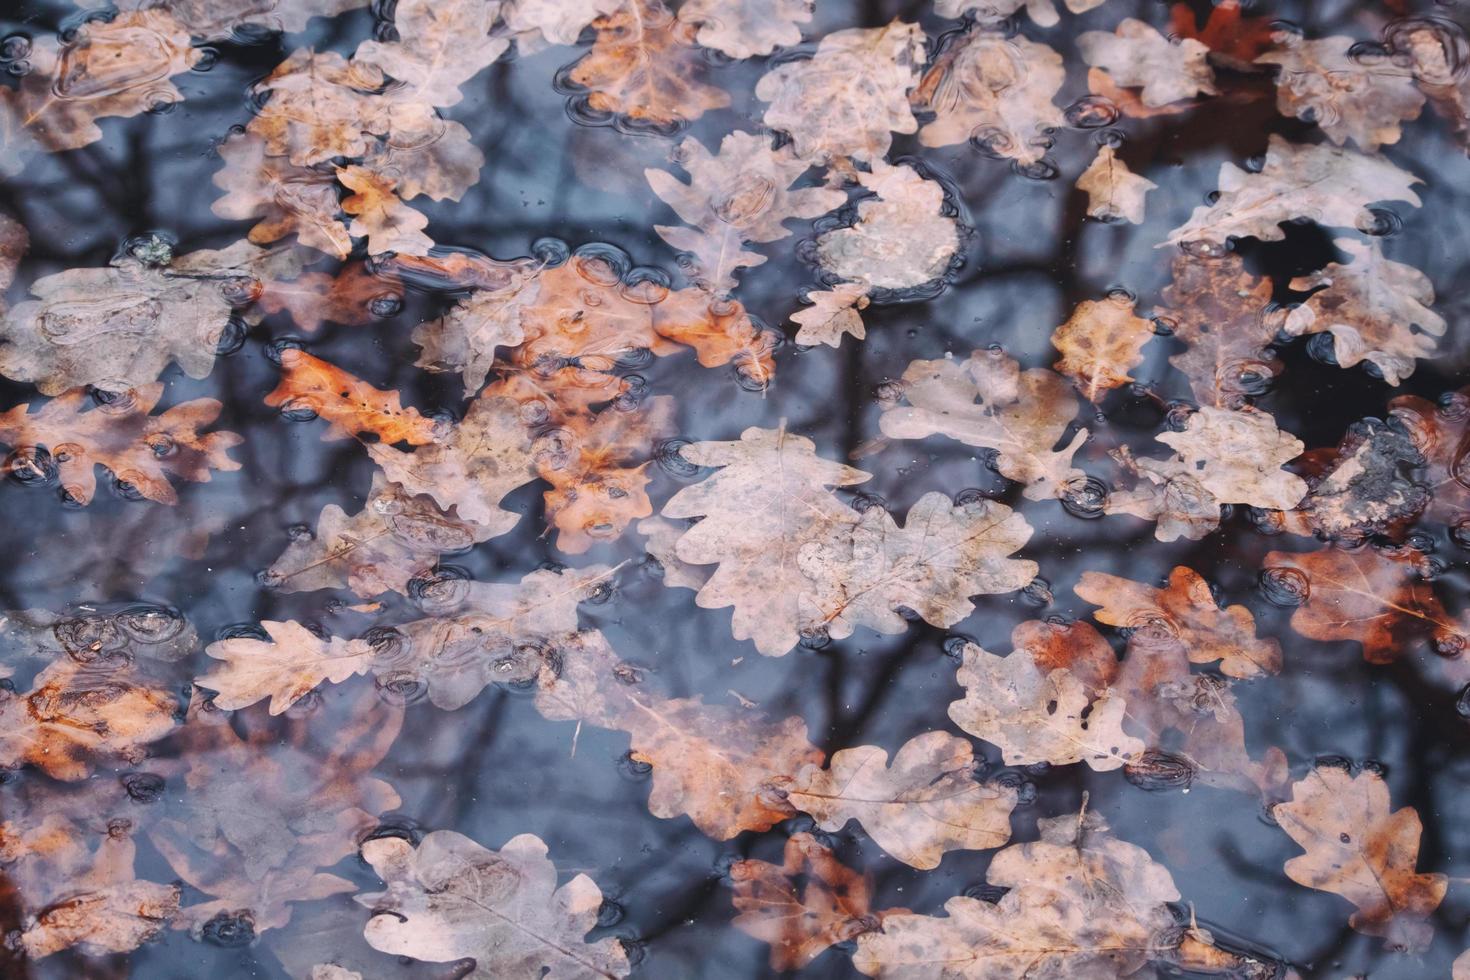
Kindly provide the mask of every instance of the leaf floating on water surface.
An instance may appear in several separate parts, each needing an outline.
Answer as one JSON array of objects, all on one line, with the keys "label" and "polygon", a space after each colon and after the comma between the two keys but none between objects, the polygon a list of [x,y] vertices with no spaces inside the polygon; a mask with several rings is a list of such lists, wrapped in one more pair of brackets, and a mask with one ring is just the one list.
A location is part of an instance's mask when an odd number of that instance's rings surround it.
[{"label": "leaf floating on water surface", "polygon": [[695,38],[700,45],[719,51],[736,60],[770,54],[779,47],[793,47],[801,42],[801,24],[810,23],[815,0],[688,0],[679,7],[678,16],[681,22],[699,25]]},{"label": "leaf floating on water surface", "polygon": [[398,183],[364,167],[339,168],[337,175],[341,183],[355,192],[341,201],[341,208],[354,218],[347,229],[352,236],[366,239],[369,254],[398,253],[425,255],[433,246],[433,240],[422,233],[428,222],[427,217],[405,204],[395,192]]},{"label": "leaf floating on water surface", "polygon": [[1114,83],[1125,88],[1139,88],[1143,106],[1154,108],[1197,96],[1217,94],[1213,73],[1207,61],[1208,47],[1192,38],[1169,39],[1143,21],[1129,18],[1122,21],[1112,34],[1099,31],[1085,32],[1077,38],[1078,48],[1087,64],[1104,69]]},{"label": "leaf floating on water surface", "polygon": [[857,340],[865,339],[866,330],[860,314],[869,304],[866,285],[859,283],[839,283],[830,289],[813,291],[806,298],[813,304],[794,313],[789,318],[799,326],[795,339],[798,344],[809,345],[824,344],[839,348],[843,335],[850,335]]},{"label": "leaf floating on water surface", "polygon": [[1465,454],[1467,422],[1470,418],[1470,388],[1442,395],[1437,405],[1417,396],[1401,396],[1389,402],[1390,420],[1403,428],[1410,436],[1425,462],[1419,481],[1430,494],[1426,515],[1452,525],[1470,515],[1470,487],[1466,484]]},{"label": "leaf floating on water surface", "polygon": [[214,702],[219,708],[232,709],[244,707],[270,697],[270,713],[277,716],[324,681],[339,683],[368,670],[375,652],[367,642],[331,638],[324,640],[297,622],[277,622],[266,620],[261,625],[271,640],[267,641],[248,637],[233,637],[209,645],[204,652],[226,663],[197,679],[198,684],[215,692]]},{"label": "leaf floating on water surface", "polygon": [[0,415],[0,443],[15,449],[8,470],[44,473],[43,449],[55,469],[66,499],[83,506],[91,501],[96,491],[95,466],[105,466],[121,484],[125,484],[147,499],[173,506],[179,499],[167,476],[208,483],[211,470],[236,471],[242,465],[229,457],[228,450],[244,441],[236,432],[199,432],[217,419],[222,407],[215,399],[199,399],[177,405],[156,416],[149,414],[162,396],[163,384],[154,383],[124,394],[121,398],[82,410],[89,400],[84,388],[66,392],[30,413],[28,404],[19,405]]},{"label": "leaf floating on water surface", "polygon": [[1030,165],[1040,161],[1052,144],[1047,132],[1066,125],[1062,110],[1053,102],[1065,79],[1062,57],[1053,48],[1024,38],[973,26],[942,49],[926,72],[913,95],[914,107],[937,115],[918,132],[923,146],[946,146],[975,139],[987,152]]},{"label": "leaf floating on water surface", "polygon": [[[1053,0],[935,0],[935,12],[944,17],[956,18],[972,13],[980,22],[1003,20],[1024,7],[1029,17],[1039,26],[1048,27],[1056,25],[1060,19]],[[1066,8],[1073,13],[1082,13],[1102,5],[1107,0],[1065,0]]]},{"label": "leaf floating on water surface", "polygon": [[1331,147],[1293,144],[1273,133],[1260,172],[1247,172],[1228,162],[1220,166],[1218,198],[1211,204],[1197,207],[1187,222],[1172,231],[1165,244],[1187,244],[1201,252],[1220,253],[1229,237],[1255,237],[1269,242],[1286,237],[1279,225],[1295,218],[1308,218],[1320,224],[1337,227],[1372,226],[1367,205],[1380,201],[1403,201],[1417,207],[1422,203],[1411,187],[1421,180],[1383,158]]},{"label": "leaf floating on water surface", "polygon": [[311,18],[330,18],[351,10],[367,6],[371,0],[252,0],[243,4],[237,0],[113,0],[105,3],[100,0],[74,0],[79,7],[103,9],[110,7],[120,11],[165,10],[194,36],[213,41],[228,40],[243,28],[252,28],[281,33],[295,33],[306,29]]},{"label": "leaf floating on water surface", "polygon": [[1397,385],[1414,372],[1415,360],[1434,356],[1437,338],[1444,336],[1449,324],[1429,307],[1436,297],[1429,279],[1416,268],[1384,258],[1378,239],[1365,244],[1353,239],[1337,239],[1335,246],[1349,255],[1349,262],[1329,264],[1325,269],[1291,280],[1291,288],[1300,291],[1319,290],[1286,316],[1284,331],[1295,336],[1325,332],[1332,333],[1334,357],[1342,367],[1351,367],[1365,360],[1376,366],[1390,385]]},{"label": "leaf floating on water surface", "polygon": [[1103,220],[1125,220],[1134,224],[1143,224],[1145,212],[1145,195],[1158,187],[1155,183],[1131,172],[1124,161],[1118,158],[1115,147],[1106,143],[1100,146],[1096,158],[1076,181],[1076,187],[1089,196],[1088,215]]},{"label": "leaf floating on water surface", "polygon": [[894,166],[875,160],[870,173],[858,173],[858,181],[875,195],[858,203],[856,224],[823,234],[817,241],[817,257],[824,269],[843,279],[859,281],[872,288],[904,290],[933,281],[947,272],[960,243],[955,219],[943,213],[944,189],[935,181],[926,179],[908,165]]},{"label": "leaf floating on water surface", "polygon": [[1184,3],[1174,3],[1170,9],[1170,32],[1173,36],[1198,40],[1210,48],[1210,56],[1237,70],[1247,70],[1257,56],[1273,46],[1274,22],[1270,17],[1243,17],[1244,6],[1240,0],[1217,0],[1211,7],[1207,20],[1201,26],[1191,5]]},{"label": "leaf floating on water surface", "polygon": [[1442,902],[1448,883],[1444,875],[1416,872],[1422,827],[1418,814],[1411,806],[1392,811],[1388,788],[1380,774],[1368,770],[1354,775],[1341,768],[1320,765],[1292,786],[1292,801],[1275,805],[1271,812],[1278,825],[1306,852],[1285,862],[1285,874],[1300,885],[1340,895],[1358,908],[1349,919],[1352,928],[1366,935],[1382,937],[1389,949],[1414,953],[1427,947],[1434,934],[1428,918]]},{"label": "leaf floating on water surface", "polygon": [[654,228],[669,245],[694,256],[693,277],[713,293],[724,294],[735,288],[735,271],[764,264],[766,257],[744,249],[749,242],[768,243],[788,237],[792,231],[784,226],[785,220],[812,218],[841,206],[846,198],[841,192],[819,187],[793,189],[792,185],[810,168],[808,161],[797,159],[788,145],[772,151],[769,137],[739,132],[726,135],[716,156],[695,139],[687,137],[678,148],[676,161],[691,177],[687,184],[666,171],[649,168],[644,173],[655,193],[692,228],[658,225]]},{"label": "leaf floating on water surface", "polygon": [[421,415],[414,408],[402,408],[399,392],[379,390],[342,369],[295,348],[281,350],[280,361],[283,372],[278,386],[265,397],[265,404],[285,412],[308,411],[331,423],[322,439],[329,440],[370,434],[386,445],[402,442],[417,446],[435,442],[439,430],[436,422]]},{"label": "leaf floating on water surface", "polygon": [[506,0],[501,5],[502,23],[515,39],[518,50],[523,55],[533,53],[549,45],[575,45],[582,33],[595,19],[616,12],[625,0]]},{"label": "leaf floating on water surface", "polygon": [[664,517],[704,518],[679,540],[675,554],[687,563],[720,565],[696,597],[702,608],[735,607],[731,626],[736,639],[751,639],[765,656],[784,656],[804,634],[845,638],[860,624],[891,635],[909,628],[897,608],[908,608],[935,625],[950,626],[971,612],[970,595],[1006,593],[1024,587],[1035,576],[1036,564],[1008,557],[1029,540],[1032,528],[1008,507],[985,500],[955,506],[944,494],[929,493],[914,504],[902,529],[882,507],[858,513],[825,489],[864,483],[870,475],[817,457],[812,441],[778,430],[750,428],[735,442],[703,442],[682,448],[681,455],[697,465],[722,467],[702,483],[681,490],[662,508]]},{"label": "leaf floating on water surface", "polygon": [[728,93],[695,79],[702,63],[692,40],[693,31],[674,17],[661,0],[626,0],[619,8],[591,22],[598,36],[591,50],[569,70],[569,81],[588,90],[586,101],[593,110],[621,117],[633,126],[662,130],[696,120],[706,112],[730,105]]},{"label": "leaf floating on water surface", "polygon": [[1077,400],[1063,377],[1044,369],[1021,370],[1016,361],[1000,350],[976,350],[965,362],[951,359],[911,362],[901,380],[903,397],[909,404],[886,408],[880,418],[880,430],[891,439],[919,439],[938,433],[969,445],[997,450],[996,467],[1001,474],[1024,485],[1024,497],[1037,501],[1062,496],[1086,476],[1072,464],[1072,458],[1087,438],[1087,429],[1079,429],[1063,449],[1054,449],[1077,414]]},{"label": "leaf floating on water surface", "polygon": [[874,745],[836,751],[825,770],[811,764],[800,771],[784,790],[791,805],[815,818],[821,830],[839,832],[851,819],[860,822],[864,829],[888,854],[922,871],[938,867],[944,852],[956,849],[984,850],[1001,846],[1010,839],[1010,815],[1018,800],[1016,788],[977,778],[972,748],[967,740],[937,730],[914,737],[900,748],[889,765],[887,752]]},{"label": "leaf floating on water surface", "polygon": [[409,87],[407,93],[394,93],[394,101],[423,103],[444,108],[455,105],[464,97],[459,87],[495,61],[509,48],[509,40],[489,34],[500,11],[499,4],[482,0],[397,0],[393,9],[397,41],[363,41],[353,56],[354,62],[373,67]]},{"label": "leaf floating on water surface", "polygon": [[1382,146],[1399,142],[1402,121],[1418,118],[1426,99],[1416,86],[1413,74],[1388,55],[1355,54],[1355,40],[1344,35],[1308,41],[1293,31],[1280,31],[1278,48],[1254,59],[1256,64],[1277,65],[1277,108],[1282,114],[1315,122],[1338,147],[1350,139],[1365,152],[1375,152]]},{"label": "leaf floating on water surface", "polygon": [[1303,472],[1311,491],[1294,512],[1283,515],[1281,528],[1297,534],[1311,534],[1346,545],[1362,543],[1371,535],[1379,534],[1396,541],[1403,539],[1407,527],[1418,518],[1433,498],[1429,489],[1413,479],[1413,471],[1427,463],[1416,442],[1417,433],[1395,415],[1387,423],[1370,418],[1352,424],[1338,447],[1311,451],[1303,456]]},{"label": "leaf floating on water surface", "polygon": [[870,885],[865,877],[845,866],[810,833],[796,833],[787,840],[782,865],[751,859],[736,862],[730,867],[736,927],[771,946],[770,967],[776,971],[798,970],[812,962],[831,946],[880,928],[883,914],[870,912]]},{"label": "leaf floating on water surface", "polygon": [[1096,404],[1111,390],[1121,387],[1135,379],[1128,373],[1143,361],[1142,347],[1155,335],[1154,322],[1135,316],[1132,296],[1118,291],[1101,301],[1085,301],[1079,305],[1069,320],[1057,328],[1052,336],[1052,344],[1063,356],[1055,365],[1056,371],[1070,378],[1079,392]]},{"label": "leaf floating on water surface", "polygon": [[545,975],[572,980],[625,977],[631,971],[627,955],[617,938],[586,942],[585,935],[596,926],[603,895],[593,881],[582,873],[557,888],[557,872],[543,840],[529,833],[510,839],[499,851],[490,851],[462,834],[441,830],[427,834],[417,846],[397,836],[370,839],[361,846],[362,856],[387,885],[386,891],[356,895],[356,901],[373,912],[364,929],[368,943],[386,953],[436,963],[472,958],[475,966],[466,976],[483,980],[508,978],[531,980]]},{"label": "leaf floating on water surface", "polygon": [[287,313],[297,326],[308,332],[315,332],[327,323],[355,326],[365,325],[382,317],[378,309],[398,309],[404,290],[402,283],[392,274],[371,269],[363,261],[344,265],[334,276],[322,271],[306,271],[295,279],[266,282],[256,305],[268,314]]},{"label": "leaf floating on water surface", "polygon": [[891,145],[891,133],[912,134],[919,128],[909,106],[908,93],[917,84],[924,57],[924,34],[918,25],[895,21],[881,28],[839,30],[824,36],[810,60],[786,62],[768,71],[755,86],[755,98],[771,104],[762,117],[768,127],[791,134],[797,157],[813,163],[831,163],[846,158],[872,163],[884,158]]}]

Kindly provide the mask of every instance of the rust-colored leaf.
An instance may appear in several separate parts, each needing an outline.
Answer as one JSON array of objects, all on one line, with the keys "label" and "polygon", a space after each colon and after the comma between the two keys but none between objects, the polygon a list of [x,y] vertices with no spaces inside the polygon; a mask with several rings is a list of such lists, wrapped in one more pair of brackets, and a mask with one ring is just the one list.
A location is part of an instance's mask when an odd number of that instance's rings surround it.
[{"label": "rust-colored leaf", "polygon": [[1051,344],[1064,356],[1054,366],[1058,372],[1071,378],[1077,390],[1095,404],[1108,392],[1135,380],[1128,372],[1143,362],[1142,348],[1154,335],[1154,323],[1134,314],[1132,297],[1118,292],[1100,301],[1085,301],[1078,306],[1069,320],[1054,331]]},{"label": "rust-colored leaf", "polygon": [[413,408],[404,408],[396,391],[379,390],[344,370],[296,348],[287,348],[280,353],[282,375],[277,387],[265,397],[265,405],[289,412],[312,412],[331,424],[322,437],[326,440],[369,434],[387,444],[403,442],[413,445],[425,445],[435,440],[437,432],[435,420],[423,417]]}]

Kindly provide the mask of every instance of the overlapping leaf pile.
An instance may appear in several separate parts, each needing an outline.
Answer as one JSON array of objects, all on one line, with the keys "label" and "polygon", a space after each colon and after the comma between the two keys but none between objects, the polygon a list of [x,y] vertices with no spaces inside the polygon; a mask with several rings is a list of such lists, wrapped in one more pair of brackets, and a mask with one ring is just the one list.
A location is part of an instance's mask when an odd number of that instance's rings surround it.
[{"label": "overlapping leaf pile", "polygon": [[[230,946],[286,929],[316,938],[276,952],[289,974],[314,980],[393,976],[403,962],[461,963],[473,977],[660,977],[658,943],[608,931],[595,867],[573,875],[532,826],[493,849],[450,828],[406,829],[387,819],[402,800],[381,771],[409,714],[445,728],[492,686],[522,690],[545,722],[615,732],[648,782],[647,812],[722,841],[782,838],[781,864],[740,853],[725,873],[737,928],[768,945],[771,970],[801,970],[821,956],[869,976],[901,978],[1288,976],[1289,965],[1197,925],[1164,862],[1118,837],[1088,801],[1023,820],[1032,775],[1049,768],[1152,788],[1245,793],[1296,847],[1282,879],[1345,899],[1344,923],[1403,955],[1430,948],[1452,878],[1420,869],[1422,821],[1413,807],[1395,809],[1381,768],[1317,759],[1330,745],[1261,745],[1242,708],[1293,666],[1269,618],[1209,580],[1201,540],[1226,551],[1240,534],[1285,534],[1261,561],[1259,590],[1302,641],[1357,643],[1367,664],[1411,666],[1424,689],[1470,690],[1468,605],[1432,549],[1435,533],[1470,529],[1470,391],[1400,395],[1314,449],[1272,414],[1269,394],[1305,350],[1394,388],[1463,342],[1428,275],[1404,261],[1392,234],[1426,189],[1389,152],[1404,139],[1468,140],[1470,91],[1463,35],[1436,18],[1359,17],[1372,38],[1294,30],[1234,1],[1158,7],[1085,0],[941,0],[886,24],[851,26],[805,0],[403,0],[368,11],[366,0],[120,0],[55,35],[2,42],[14,82],[0,87],[0,172],[12,176],[106,140],[119,116],[159,127],[219,52],[284,32],[281,60],[251,87],[251,111],[199,169],[239,240],[183,252],[158,235],[131,239],[110,262],[59,269],[27,256],[27,229],[0,214],[0,284],[18,300],[0,312],[0,374],[37,392],[0,412],[9,475],[85,508],[105,468],[118,495],[165,506],[260,462],[217,418],[263,404],[372,462],[360,506],[328,503],[261,574],[262,610],[283,596],[367,618],[339,631],[276,615],[207,643],[174,607],[77,594],[69,608],[0,615],[0,766],[20,775],[0,793],[0,862],[14,962],[129,954],[171,929]],[[952,290],[978,235],[956,182],[923,153],[968,143],[996,182],[1058,177],[1053,149],[1092,130],[1084,164],[1067,174],[1077,218],[1146,234],[1162,209],[1155,291],[1096,291],[1051,321],[1051,353],[1005,351],[978,320],[886,372],[853,458],[977,451],[1002,489],[949,496],[912,471],[912,503],[901,511],[854,490],[874,478],[785,419],[693,440],[680,391],[652,387],[634,369],[655,359],[785,409],[785,377],[862,358],[899,311]],[[769,658],[855,637],[967,628],[1019,596],[1074,609],[1019,621],[1003,656],[956,634],[951,697],[920,705],[895,744],[834,744],[803,717],[692,698],[585,615],[635,574],[623,547],[691,609],[728,610],[730,638]],[[480,181],[489,150],[447,112],[542,49],[561,47],[572,123],[612,124],[622,139],[667,140],[671,163],[642,173],[658,209],[644,222],[677,278],[597,244],[497,261],[435,227]],[[453,408],[381,385],[399,369],[366,339],[348,368],[310,352],[319,332],[392,320],[410,292],[437,302],[432,317],[394,327],[465,399]],[[1193,114],[1276,108],[1248,158],[1182,161],[1214,187],[1206,203],[1180,192],[1174,162],[1133,149]],[[1162,582],[1091,568],[1053,595],[1046,561],[1056,522],[1094,519],[1166,557]],[[921,910],[883,906],[867,874],[844,863],[842,839],[920,871],[955,867],[953,852],[991,851],[984,884]],[[493,581],[469,581],[441,561],[513,531],[537,520],[570,566],[526,561]],[[207,379],[250,335],[281,369],[245,406],[172,395],[178,376]],[[1252,257],[1313,225],[1332,258],[1281,277]],[[753,282],[800,263],[809,287],[784,296],[779,330],[747,311]],[[370,24],[378,31],[313,48],[297,34],[323,18]],[[1107,418],[1126,403],[1158,406],[1150,438],[1118,437]],[[330,898],[354,893],[360,911],[321,912]],[[528,522],[517,491],[534,485],[542,502]],[[684,132],[702,116],[719,122],[711,141]]]}]

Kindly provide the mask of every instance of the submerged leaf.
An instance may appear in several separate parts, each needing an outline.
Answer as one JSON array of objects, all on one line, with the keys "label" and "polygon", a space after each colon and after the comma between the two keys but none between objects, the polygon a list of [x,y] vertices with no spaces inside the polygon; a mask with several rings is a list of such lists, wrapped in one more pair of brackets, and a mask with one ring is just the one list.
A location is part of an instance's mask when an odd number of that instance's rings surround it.
[{"label": "submerged leaf", "polygon": [[1212,71],[1206,59],[1208,47],[1192,38],[1169,39],[1143,21],[1128,17],[1120,23],[1113,34],[1099,31],[1084,32],[1077,39],[1078,48],[1087,64],[1106,70],[1113,82],[1125,88],[1141,88],[1141,100],[1146,107],[1163,106],[1201,94],[1216,95]]},{"label": "submerged leaf", "polygon": [[1401,135],[1401,121],[1417,118],[1426,99],[1416,86],[1413,73],[1397,64],[1387,53],[1379,57],[1354,55],[1355,41],[1345,35],[1309,41],[1292,31],[1279,32],[1280,48],[1257,57],[1254,63],[1278,66],[1277,105],[1281,113],[1314,122],[1339,147],[1350,139],[1366,152],[1374,152],[1383,145],[1397,143]]},{"label": "submerged leaf", "polygon": [[844,279],[858,281],[871,288],[902,289],[920,286],[945,274],[960,244],[955,219],[943,213],[944,190],[937,182],[925,178],[908,165],[894,166],[875,160],[871,171],[857,175],[862,185],[876,195],[858,203],[856,224],[828,232],[817,239],[817,256],[824,269]]},{"label": "submerged leaf", "polygon": [[419,414],[414,408],[402,408],[399,392],[379,390],[344,370],[296,348],[287,348],[280,352],[282,375],[277,387],[265,397],[265,404],[285,412],[310,412],[331,423],[322,438],[328,440],[369,434],[386,444],[404,442],[413,445],[424,445],[435,441],[439,429],[434,421]]}]

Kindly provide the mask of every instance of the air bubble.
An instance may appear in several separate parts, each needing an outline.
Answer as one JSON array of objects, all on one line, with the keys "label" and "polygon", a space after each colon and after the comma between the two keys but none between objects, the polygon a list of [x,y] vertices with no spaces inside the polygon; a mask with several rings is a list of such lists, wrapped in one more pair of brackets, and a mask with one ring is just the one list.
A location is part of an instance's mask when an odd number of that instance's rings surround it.
[{"label": "air bubble", "polygon": [[830,633],[824,624],[819,624],[814,626],[804,627],[799,634],[799,644],[804,650],[819,651],[830,645],[831,641]]},{"label": "air bubble", "polygon": [[162,796],[167,784],[163,777],[153,773],[138,772],[123,775],[120,780],[127,794],[134,802],[147,805],[157,802]]},{"label": "air bubble", "polygon": [[968,886],[961,893],[966,897],[992,904],[997,904],[1011,890],[1007,887],[986,883]]},{"label": "air bubble", "polygon": [[633,752],[629,751],[620,756],[617,762],[617,767],[620,774],[629,780],[641,782],[647,779],[653,771],[653,766],[649,763],[635,758]]},{"label": "air bubble", "polygon": [[1125,765],[1123,774],[1129,783],[1146,791],[1156,792],[1189,788],[1195,774],[1195,768],[1185,760],[1167,753],[1151,749],[1145,751],[1138,759]]},{"label": "air bubble", "polygon": [[1036,577],[1026,586],[1021,591],[1022,600],[1031,605],[1040,608],[1048,607],[1055,599],[1049,582],[1040,577]]},{"label": "air bubble", "polygon": [[19,62],[29,58],[32,48],[32,41],[27,35],[20,33],[13,33],[0,40],[0,62]]},{"label": "air bubble", "polygon": [[1397,212],[1387,208],[1370,208],[1364,210],[1357,222],[1357,229],[1367,235],[1378,237],[1394,237],[1402,231],[1404,222]]},{"label": "air bubble", "polygon": [[379,697],[384,703],[395,706],[408,706],[421,702],[428,694],[428,687],[416,674],[395,671],[377,675],[374,682]]},{"label": "air bubble", "polygon": [[283,353],[287,350],[305,350],[305,342],[299,338],[287,336],[273,340],[265,346],[264,352],[268,360],[277,365],[281,364]]},{"label": "air bubble", "polygon": [[1335,351],[1333,335],[1327,332],[1313,334],[1307,341],[1306,350],[1309,356],[1320,363],[1332,367],[1340,367]]},{"label": "air bubble", "polygon": [[531,246],[531,255],[539,262],[548,267],[554,267],[562,265],[570,259],[571,249],[567,242],[557,238],[549,237],[542,237],[533,242]]},{"label": "air bubble", "polygon": [[1296,608],[1307,602],[1310,596],[1310,581],[1304,572],[1294,568],[1284,567],[1265,568],[1260,575],[1260,589],[1267,600],[1282,608]]},{"label": "air bubble", "polygon": [[133,640],[143,644],[154,645],[164,643],[180,635],[187,627],[187,622],[180,611],[169,606],[138,603],[126,607],[115,614],[113,619],[120,629]]},{"label": "air bubble", "polygon": [[373,317],[381,319],[391,318],[401,312],[404,306],[402,296],[392,293],[384,293],[370,299],[367,304],[367,309]]},{"label": "air bubble", "polygon": [[254,941],[256,937],[253,918],[248,910],[240,910],[232,914],[221,911],[210,919],[201,927],[200,934],[202,940],[211,945],[224,948],[238,948],[248,945]]},{"label": "air bubble", "polygon": [[235,354],[244,346],[249,330],[249,326],[242,318],[235,316],[230,316],[222,328],[215,345],[215,354],[219,357],[225,357]]},{"label": "air bubble", "polygon": [[1117,122],[1121,112],[1112,101],[1102,96],[1088,95],[1075,101],[1064,110],[1064,118],[1068,126],[1079,129],[1098,129],[1110,126]]},{"label": "air bubble", "polygon": [[216,639],[220,641],[235,639],[250,639],[269,642],[269,634],[259,625],[251,623],[230,624],[219,629],[216,634]]},{"label": "air bubble", "polygon": [[1104,510],[1110,491],[1109,486],[1097,477],[1088,475],[1082,482],[1072,484],[1066,488],[1061,498],[1062,507],[1072,516],[1088,520],[1097,519],[1103,516]]},{"label": "air bubble", "polygon": [[471,576],[467,569],[452,565],[440,565],[431,571],[414,577],[408,581],[408,596],[420,610],[430,615],[448,611],[461,605],[469,595],[471,584]]},{"label": "air bubble", "polygon": [[23,486],[42,486],[54,484],[58,477],[58,466],[51,453],[40,447],[20,447],[9,454],[5,461],[5,471],[10,479]]},{"label": "air bubble", "polygon": [[942,646],[943,654],[957,664],[962,664],[965,649],[974,643],[971,638],[960,634],[952,634],[944,639]]}]

